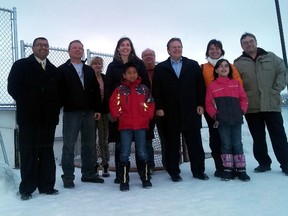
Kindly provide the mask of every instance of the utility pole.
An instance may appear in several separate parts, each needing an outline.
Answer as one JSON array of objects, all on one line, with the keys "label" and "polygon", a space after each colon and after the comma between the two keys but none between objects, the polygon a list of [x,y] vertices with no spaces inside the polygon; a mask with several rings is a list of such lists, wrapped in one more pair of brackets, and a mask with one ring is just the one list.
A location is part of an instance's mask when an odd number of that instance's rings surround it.
[{"label": "utility pole", "polygon": [[278,23],[279,30],[281,43],[283,58],[284,62],[286,66],[287,67],[288,67],[287,62],[286,50],[284,36],[282,24],[281,15],[280,9],[279,2],[278,0],[275,0],[276,11],[277,15]]}]

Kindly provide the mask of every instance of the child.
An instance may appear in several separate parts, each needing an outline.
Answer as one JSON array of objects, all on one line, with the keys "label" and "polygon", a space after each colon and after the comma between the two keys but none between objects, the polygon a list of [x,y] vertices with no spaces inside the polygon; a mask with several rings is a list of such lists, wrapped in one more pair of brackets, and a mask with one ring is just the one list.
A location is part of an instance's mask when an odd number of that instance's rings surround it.
[{"label": "child", "polygon": [[243,88],[238,80],[234,80],[232,77],[232,68],[227,59],[220,59],[216,64],[214,68],[214,80],[208,87],[206,95],[206,111],[215,121],[215,127],[218,127],[221,140],[221,156],[224,168],[224,171],[221,179],[228,182],[232,177],[232,171],[235,165],[238,178],[243,181],[249,181],[250,177],[246,173],[246,168],[245,157],[243,153],[243,148],[241,138],[241,126],[243,123],[243,116],[247,110],[248,106],[248,100]]},{"label": "child", "polygon": [[152,186],[150,181],[151,177],[149,171],[148,156],[146,150],[146,131],[149,127],[149,121],[153,118],[155,106],[150,91],[145,85],[141,84],[141,79],[139,76],[135,65],[128,63],[126,63],[123,72],[123,79],[120,86],[116,88],[111,97],[109,106],[111,117],[116,120],[119,120],[118,130],[120,131],[121,142],[120,149],[120,191],[129,191],[129,171],[130,165],[129,158],[131,150],[132,136],[135,140],[136,149],[139,160],[140,160],[138,170],[142,183],[143,188],[151,188]]}]

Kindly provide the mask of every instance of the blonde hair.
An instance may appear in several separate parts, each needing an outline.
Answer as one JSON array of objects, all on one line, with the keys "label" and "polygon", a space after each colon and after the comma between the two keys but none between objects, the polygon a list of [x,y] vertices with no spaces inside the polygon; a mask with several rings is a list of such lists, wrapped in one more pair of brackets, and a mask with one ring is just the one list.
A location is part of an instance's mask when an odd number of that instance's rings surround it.
[{"label": "blonde hair", "polygon": [[97,57],[93,57],[90,62],[90,66],[91,66],[96,63],[101,63],[103,67],[103,63],[104,61],[102,57],[96,56]]}]

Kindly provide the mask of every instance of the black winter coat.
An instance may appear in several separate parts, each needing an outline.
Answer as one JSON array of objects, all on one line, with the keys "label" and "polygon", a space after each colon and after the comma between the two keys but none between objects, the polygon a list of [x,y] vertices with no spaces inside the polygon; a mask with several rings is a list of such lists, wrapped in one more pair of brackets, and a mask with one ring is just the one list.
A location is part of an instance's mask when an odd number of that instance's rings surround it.
[{"label": "black winter coat", "polygon": [[46,123],[58,125],[59,118],[59,114],[62,103],[61,78],[59,70],[46,58],[46,69],[44,70],[36,59],[33,54],[27,58],[21,59],[15,62],[12,67],[8,79],[8,92],[16,102],[17,110],[17,124],[24,124],[30,123],[35,124],[41,124]]},{"label": "black winter coat", "polygon": [[83,111],[88,111],[101,112],[101,96],[100,91],[99,84],[96,78],[94,71],[90,66],[83,64],[84,84],[84,89],[80,79],[78,75],[76,70],[69,59],[68,61],[60,66],[59,67],[63,77],[64,99],[64,112]]},{"label": "black winter coat", "polygon": [[182,67],[179,78],[178,78],[172,67],[170,58],[156,65],[153,78],[153,85],[152,94],[155,100],[156,110],[162,109],[164,110],[163,125],[167,130],[182,130],[197,129],[202,128],[201,115],[197,114],[197,106],[205,107],[205,84],[200,65],[195,61],[182,56]]}]

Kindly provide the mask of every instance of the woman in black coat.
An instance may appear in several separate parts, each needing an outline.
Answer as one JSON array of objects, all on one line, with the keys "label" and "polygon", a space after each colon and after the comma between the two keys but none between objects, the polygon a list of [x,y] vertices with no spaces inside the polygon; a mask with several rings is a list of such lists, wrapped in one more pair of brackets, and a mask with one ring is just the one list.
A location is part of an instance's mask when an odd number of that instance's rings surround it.
[{"label": "woman in black coat", "polygon": [[[143,84],[150,88],[150,83],[148,75],[144,64],[141,59],[137,57],[132,41],[127,37],[123,37],[118,40],[115,50],[113,60],[108,66],[104,83],[104,99],[106,102],[106,104],[109,108],[109,100],[113,92],[121,83],[123,76],[124,65],[127,63],[133,63],[136,67],[139,75],[142,79],[142,84]],[[115,149],[115,158],[116,178],[114,181],[115,183],[119,183],[119,174],[118,170],[120,161],[119,158],[120,150],[119,152],[120,140],[120,134],[118,130],[118,122],[114,122],[110,119],[111,121],[109,125],[109,135],[108,142],[116,142]]]}]

